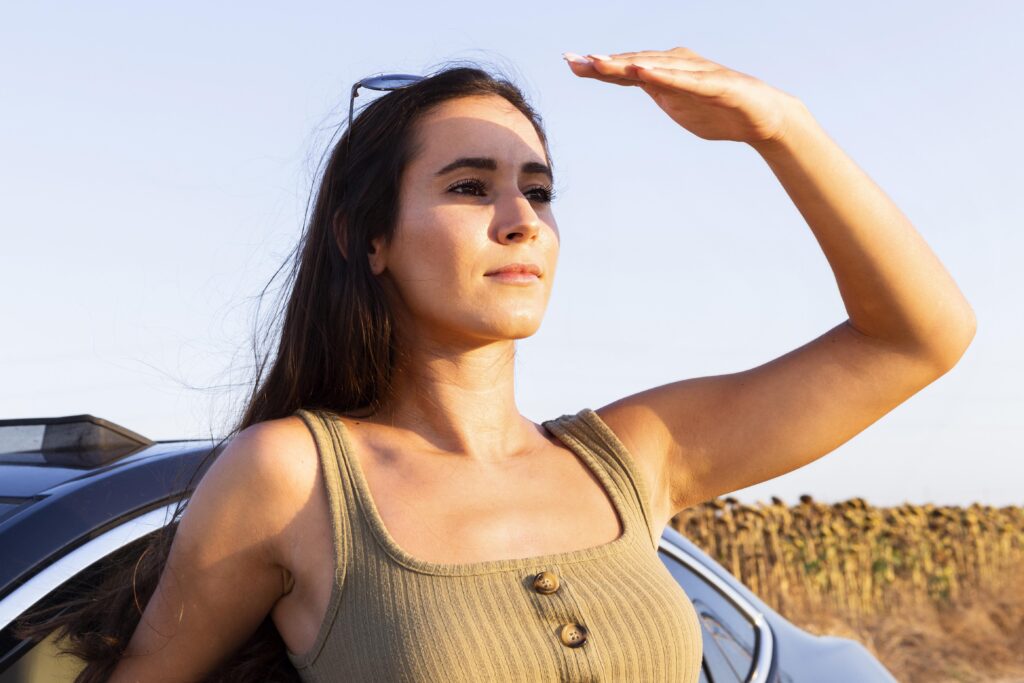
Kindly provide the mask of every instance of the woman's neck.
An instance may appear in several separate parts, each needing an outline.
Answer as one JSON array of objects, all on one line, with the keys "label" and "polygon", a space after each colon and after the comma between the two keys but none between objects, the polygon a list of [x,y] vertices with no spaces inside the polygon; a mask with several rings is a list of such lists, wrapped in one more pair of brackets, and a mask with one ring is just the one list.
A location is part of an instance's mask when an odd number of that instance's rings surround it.
[{"label": "woman's neck", "polygon": [[503,461],[536,446],[538,434],[537,426],[521,415],[516,404],[514,388],[514,341],[509,340],[457,351],[420,346],[403,356],[396,365],[389,394],[370,421],[413,432],[438,451],[461,455],[483,462]]}]

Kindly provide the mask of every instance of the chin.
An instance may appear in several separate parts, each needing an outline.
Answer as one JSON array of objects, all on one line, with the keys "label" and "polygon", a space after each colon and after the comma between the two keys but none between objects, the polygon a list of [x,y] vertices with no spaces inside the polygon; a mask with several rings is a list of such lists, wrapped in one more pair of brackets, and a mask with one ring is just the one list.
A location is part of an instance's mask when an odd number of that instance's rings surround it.
[{"label": "chin", "polygon": [[505,338],[515,340],[524,339],[533,336],[536,332],[538,328],[533,328],[528,331],[512,334]]},{"label": "chin", "polygon": [[490,336],[497,339],[521,339],[529,337],[533,335],[538,331],[541,321],[540,317],[531,317],[529,318],[522,318],[514,320],[496,321],[490,327]]}]

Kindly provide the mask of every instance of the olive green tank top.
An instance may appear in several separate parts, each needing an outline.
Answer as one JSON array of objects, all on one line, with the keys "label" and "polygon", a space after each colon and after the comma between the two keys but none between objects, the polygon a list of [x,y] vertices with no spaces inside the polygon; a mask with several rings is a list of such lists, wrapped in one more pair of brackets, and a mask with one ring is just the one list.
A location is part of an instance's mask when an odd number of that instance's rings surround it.
[{"label": "olive green tank top", "polygon": [[448,565],[417,559],[398,546],[382,522],[341,419],[334,412],[296,410],[311,431],[318,450],[332,515],[336,572],[328,607],[312,648],[304,655],[287,654],[304,682],[553,682],[697,682],[702,660],[702,640],[697,614],[690,600],[656,554],[661,531],[652,527],[646,484],[624,446],[597,413],[589,409],[544,422],[543,426],[586,464],[608,493],[624,530],[617,539],[603,545],[549,555]]}]

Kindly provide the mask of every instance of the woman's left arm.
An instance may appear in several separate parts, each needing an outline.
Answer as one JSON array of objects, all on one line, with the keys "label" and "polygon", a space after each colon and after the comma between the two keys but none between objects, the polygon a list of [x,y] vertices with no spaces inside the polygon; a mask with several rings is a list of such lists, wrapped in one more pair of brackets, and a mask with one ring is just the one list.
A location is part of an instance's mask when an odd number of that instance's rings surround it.
[{"label": "woman's left arm", "polygon": [[828,136],[801,101],[750,76],[721,66],[681,47],[672,50],[625,53],[583,62],[567,57],[575,75],[643,89],[673,120],[702,139],[747,142],[764,158],[812,230],[833,270],[849,319],[813,341],[773,361],[744,372],[678,381],[623,398],[598,411],[633,453],[641,454],[670,515],[696,502],[764,481],[802,466],[826,454],[954,366],[975,336],[974,312],[947,271],[900,209]]},{"label": "woman's left arm", "polygon": [[873,180],[848,157],[819,125],[801,101],[790,100],[784,134],[775,139],[751,143],[773,171],[814,234],[831,267],[849,317],[848,325],[866,336],[931,360],[938,371],[945,372],[958,361],[974,336],[976,325],[973,310],[944,266],[903,213]]}]

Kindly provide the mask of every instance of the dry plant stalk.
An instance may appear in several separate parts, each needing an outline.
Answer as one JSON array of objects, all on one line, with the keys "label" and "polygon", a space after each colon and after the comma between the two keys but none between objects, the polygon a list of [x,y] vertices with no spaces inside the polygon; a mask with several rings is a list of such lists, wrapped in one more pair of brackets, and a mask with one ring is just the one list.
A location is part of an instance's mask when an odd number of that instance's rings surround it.
[{"label": "dry plant stalk", "polygon": [[865,617],[890,614],[898,610],[927,604],[946,610],[1003,580],[1024,563],[1024,508],[1011,506],[996,508],[975,503],[966,508],[908,504],[890,508],[871,507],[860,497],[830,505],[816,502],[808,495],[802,495],[799,504],[791,507],[775,496],[769,504],[744,505],[732,497],[717,498],[685,510],[672,519],[671,525],[719,562],[775,610],[784,615],[826,611],[843,615],[855,625]]}]

